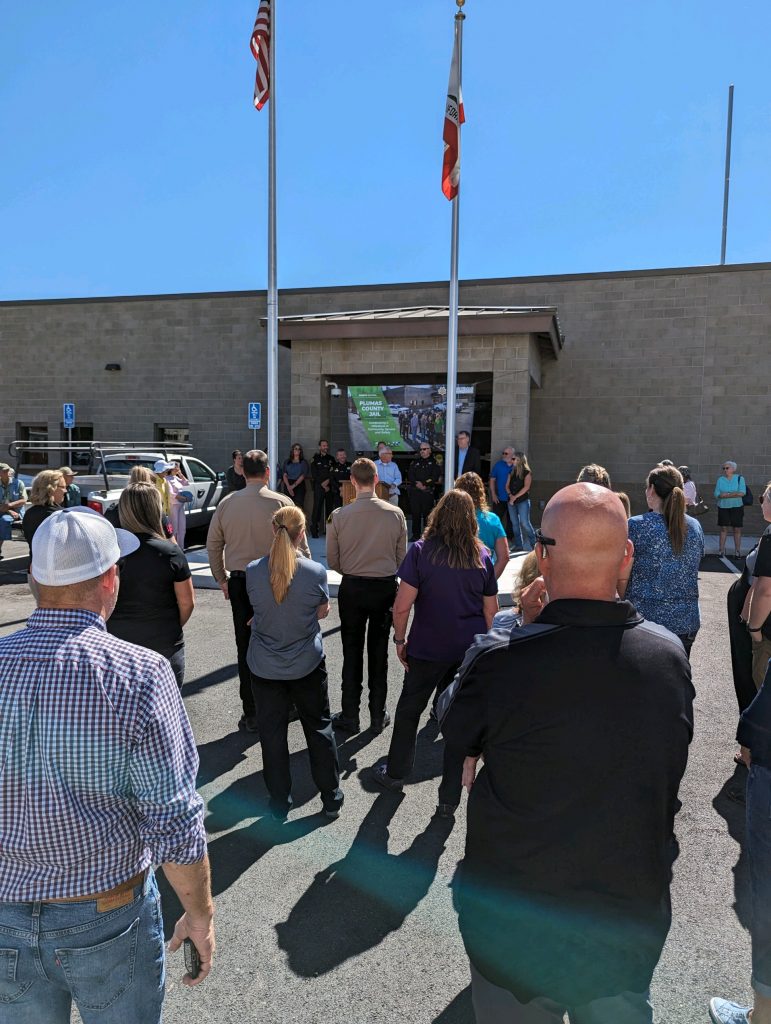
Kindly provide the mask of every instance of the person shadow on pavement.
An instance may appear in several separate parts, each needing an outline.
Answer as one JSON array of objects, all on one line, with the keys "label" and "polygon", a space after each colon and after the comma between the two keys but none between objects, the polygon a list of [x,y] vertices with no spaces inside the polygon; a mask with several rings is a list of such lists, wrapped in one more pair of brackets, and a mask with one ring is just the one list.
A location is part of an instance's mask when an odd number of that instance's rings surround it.
[{"label": "person shadow on pavement", "polygon": [[726,822],[730,836],[740,846],[740,854],[732,870],[734,875],[734,909],[738,919],[745,929],[749,929],[752,909],[749,864],[744,842],[745,834],[746,805],[743,801],[747,778],[747,770],[742,766],[737,766],[733,775],[724,784],[713,800],[713,807]]},{"label": "person shadow on pavement", "polygon": [[258,735],[240,731],[236,731],[208,743],[198,745],[199,767],[196,784],[198,790],[229,772],[239,764],[247,759],[249,749],[259,743]]},{"label": "person shadow on pavement", "polygon": [[[208,801],[205,825],[208,833],[216,833],[232,828],[240,822],[255,815],[255,805],[267,804],[268,795],[263,780],[263,770],[259,769],[236,780]],[[245,749],[258,742],[258,737],[239,732],[199,748],[201,763],[198,779],[198,787],[224,774],[245,759]],[[290,768],[292,780],[292,809],[297,810],[320,796],[312,778],[307,748],[303,748],[290,754]],[[338,744],[341,785],[356,767],[356,754],[371,742],[374,735],[367,731]]]},{"label": "person shadow on pavement", "polygon": [[278,945],[286,952],[290,969],[297,975],[310,978],[327,973],[346,961],[378,945],[390,933],[398,930],[406,918],[426,895],[436,874],[439,860],[454,824],[453,820],[434,817],[406,850],[396,855],[388,853],[389,825],[402,798],[392,793],[380,793],[365,817],[349,850],[343,858],[318,872],[310,886],[293,907],[286,921],[276,925]]},{"label": "person shadow on pavement", "polygon": [[[211,868],[211,885],[213,898],[226,891],[247,871],[268,852],[278,846],[287,845],[333,823],[321,813],[283,822],[275,821],[265,808],[264,815],[247,827],[232,830],[208,843],[208,852]],[[173,890],[166,880],[163,872],[158,872],[157,879],[161,896],[165,938],[170,940],[176,921],[182,913],[182,908]]]}]

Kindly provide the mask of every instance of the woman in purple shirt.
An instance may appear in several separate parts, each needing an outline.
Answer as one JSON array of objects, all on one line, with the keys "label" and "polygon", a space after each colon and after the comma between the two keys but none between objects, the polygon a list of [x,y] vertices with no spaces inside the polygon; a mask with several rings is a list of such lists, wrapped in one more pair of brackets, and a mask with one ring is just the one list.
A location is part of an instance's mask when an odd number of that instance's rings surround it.
[{"label": "woman in purple shirt", "polygon": [[[452,680],[474,636],[488,630],[498,609],[496,578],[489,554],[479,539],[474,504],[468,493],[453,489],[444,495],[431,513],[423,539],[411,546],[399,570],[400,584],[393,610],[394,640],[398,657],[405,669],[403,689],[396,710],[394,726],[387,762],[374,766],[373,779],[389,790],[401,791],[405,778],[412,770],[420,718],[435,690],[441,692]],[[460,800],[463,757],[445,747],[443,775],[439,790],[438,815],[452,818]],[[407,637],[407,623],[414,607],[412,626]]]}]

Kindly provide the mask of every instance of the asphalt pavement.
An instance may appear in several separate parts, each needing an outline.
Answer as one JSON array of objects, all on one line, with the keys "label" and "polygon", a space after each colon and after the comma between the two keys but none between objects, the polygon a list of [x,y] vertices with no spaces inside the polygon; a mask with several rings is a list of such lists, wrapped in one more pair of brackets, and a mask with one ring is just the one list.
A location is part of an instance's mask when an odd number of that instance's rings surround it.
[{"label": "asphalt pavement", "polygon": [[[201,754],[200,789],[206,802],[219,954],[207,983],[192,992],[178,982],[184,972],[181,953],[169,959],[165,1024],[242,1024],[246,1021],[323,1022],[327,1024],[473,1024],[467,966],[452,905],[450,884],[464,847],[465,801],[454,823],[433,817],[441,768],[441,742],[433,725],[423,720],[414,775],[402,796],[371,790],[361,772],[387,753],[391,729],[376,738],[366,731],[340,745],[345,801],[341,819],[328,824],[312,787],[300,723],[290,725],[295,807],[287,823],[278,826],[268,817],[259,742],[236,729],[240,706],[229,608],[218,591],[196,590],[197,607],[187,630],[187,677],[184,696]],[[692,655],[696,691],[696,733],[681,794],[683,808],[676,825],[682,853],[675,867],[672,930],[652,985],[657,1024],[696,1024],[707,1021],[710,995],[749,998],[748,870],[741,852],[743,808],[725,795],[735,776],[733,761],[736,715],[725,616],[725,594],[734,577],[727,565],[712,557],[705,559],[701,579],[702,625]],[[33,606],[22,575],[1,575],[0,580],[0,635],[21,627]],[[336,603],[323,625],[333,711],[339,707],[341,647]],[[393,714],[402,676],[391,656],[389,708]],[[166,885],[164,913],[168,935],[179,908]],[[597,834],[598,848],[613,841],[612,834]]]}]

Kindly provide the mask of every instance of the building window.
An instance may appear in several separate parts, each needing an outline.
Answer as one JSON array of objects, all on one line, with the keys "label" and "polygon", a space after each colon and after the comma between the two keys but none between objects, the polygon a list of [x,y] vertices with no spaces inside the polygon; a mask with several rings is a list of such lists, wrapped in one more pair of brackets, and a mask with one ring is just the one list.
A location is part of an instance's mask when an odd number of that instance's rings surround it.
[{"label": "building window", "polygon": [[[48,452],[31,449],[25,449],[20,446],[17,452],[17,457],[19,468],[30,468],[36,470],[48,466]],[[48,428],[46,424],[27,424],[17,423],[16,436],[18,441],[43,442],[48,442]]]},{"label": "building window", "polygon": [[[64,444],[61,452],[62,460],[66,459],[71,467],[75,469],[88,469],[90,465],[90,453],[85,451],[74,451],[70,454],[69,450]],[[78,423],[71,431],[73,444],[90,444],[93,440],[93,424],[85,423]],[[60,432],[61,440],[65,442],[69,441],[68,430],[62,423]]]},{"label": "building window", "polygon": [[190,432],[188,425],[178,424],[155,424],[154,429],[156,442],[162,444],[185,444],[189,443]]}]

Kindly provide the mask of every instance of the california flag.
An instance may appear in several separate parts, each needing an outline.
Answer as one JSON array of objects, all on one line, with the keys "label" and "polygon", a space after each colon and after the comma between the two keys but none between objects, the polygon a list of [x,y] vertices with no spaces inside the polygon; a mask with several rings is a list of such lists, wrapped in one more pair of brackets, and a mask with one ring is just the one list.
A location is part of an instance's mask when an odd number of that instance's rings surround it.
[{"label": "california flag", "polygon": [[459,39],[456,31],[450,73],[443,132],[444,150],[442,177],[442,190],[445,196],[451,200],[458,194],[460,174],[460,126],[465,120],[461,86]]}]

